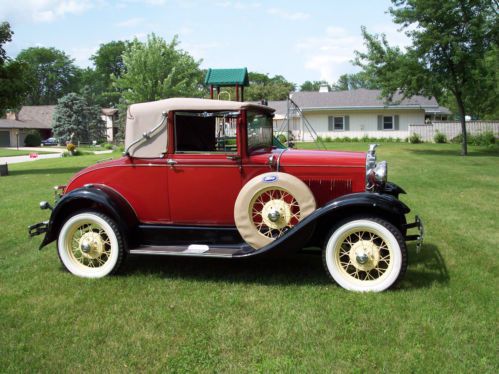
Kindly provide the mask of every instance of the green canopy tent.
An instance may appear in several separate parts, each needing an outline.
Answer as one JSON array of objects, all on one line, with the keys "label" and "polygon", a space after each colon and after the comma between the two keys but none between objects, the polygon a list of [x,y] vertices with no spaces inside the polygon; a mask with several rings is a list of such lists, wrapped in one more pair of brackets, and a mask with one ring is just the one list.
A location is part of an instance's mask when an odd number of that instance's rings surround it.
[{"label": "green canopy tent", "polygon": [[205,85],[210,87],[210,96],[213,100],[214,92],[215,87],[217,91],[217,95],[220,94],[220,87],[235,87],[236,93],[236,101],[244,101],[244,87],[249,87],[249,81],[247,68],[221,69],[213,69],[209,68],[207,72],[204,82]]}]

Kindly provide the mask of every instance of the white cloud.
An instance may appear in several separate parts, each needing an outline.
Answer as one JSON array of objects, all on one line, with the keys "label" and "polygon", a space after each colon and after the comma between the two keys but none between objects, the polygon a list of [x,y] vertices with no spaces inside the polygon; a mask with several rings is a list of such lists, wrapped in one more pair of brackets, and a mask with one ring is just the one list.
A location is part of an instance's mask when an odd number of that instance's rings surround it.
[{"label": "white cloud", "polygon": [[[305,62],[304,67],[309,70],[317,71],[320,75],[320,79],[326,80],[329,82],[335,82],[341,74],[351,73],[359,69],[350,62],[355,58],[354,50],[364,51],[365,49],[360,31],[354,34],[341,27],[330,26],[325,29],[325,36],[304,38],[299,40],[296,46],[299,52],[305,54]],[[387,39],[390,45],[396,45],[402,47],[408,45],[409,41],[403,32],[398,31],[395,25],[390,24],[388,25],[378,25],[367,31],[386,34]]]},{"label": "white cloud", "polygon": [[27,20],[35,22],[52,22],[67,15],[73,14],[71,15],[81,14],[101,3],[99,0],[41,0],[19,0],[17,1],[13,1],[3,4],[0,10],[0,19],[6,19]]},{"label": "white cloud", "polygon": [[143,23],[144,19],[139,17],[135,17],[137,18],[132,18],[127,20],[116,23],[115,26],[120,27],[126,28],[135,27]]},{"label": "white cloud", "polygon": [[294,21],[301,20],[305,20],[310,18],[310,14],[302,12],[289,12],[285,10],[277,8],[269,8],[267,12],[272,15],[288,20],[292,20]]},{"label": "white cloud", "polygon": [[96,53],[99,47],[97,46],[93,46],[95,47],[75,47],[70,49],[69,54],[75,61],[75,64],[81,67],[87,67],[91,65],[92,64],[90,60],[89,60],[92,55]]},{"label": "white cloud", "polygon": [[217,6],[227,8],[233,8],[239,10],[256,9],[261,7],[261,3],[257,2],[252,2],[232,1],[227,0],[225,1],[220,1],[214,4]]}]

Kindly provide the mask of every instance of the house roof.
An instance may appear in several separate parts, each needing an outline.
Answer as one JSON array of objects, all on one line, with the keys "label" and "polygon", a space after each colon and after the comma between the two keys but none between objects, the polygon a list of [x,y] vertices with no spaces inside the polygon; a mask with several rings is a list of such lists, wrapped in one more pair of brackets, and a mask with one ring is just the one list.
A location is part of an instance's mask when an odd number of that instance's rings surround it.
[{"label": "house roof", "polygon": [[23,106],[18,115],[18,120],[0,119],[0,128],[21,128],[44,129],[52,129],[52,118],[54,111],[56,105],[47,105],[43,106]]},{"label": "house roof", "polygon": [[240,86],[249,86],[249,80],[248,75],[247,68],[228,69],[213,69],[209,68],[207,72],[204,83],[205,85],[222,86],[235,86],[236,84]]},{"label": "house roof", "polygon": [[438,108],[438,102],[433,98],[428,98],[421,96],[415,96],[403,99],[401,95],[395,95],[392,103],[386,103],[382,97],[380,90],[358,89],[354,90],[325,92],[294,92],[291,97],[294,102],[303,110],[324,109],[356,109],[397,108],[403,109],[418,108],[426,109],[427,107]]}]

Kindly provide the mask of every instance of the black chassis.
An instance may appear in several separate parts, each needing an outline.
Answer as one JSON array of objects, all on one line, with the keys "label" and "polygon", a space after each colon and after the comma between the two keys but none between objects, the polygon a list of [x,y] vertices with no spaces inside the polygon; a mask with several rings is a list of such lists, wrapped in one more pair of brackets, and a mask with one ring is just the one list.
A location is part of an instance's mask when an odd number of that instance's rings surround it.
[{"label": "black chassis", "polygon": [[[104,185],[88,185],[72,191],[61,198],[53,209],[49,220],[32,225],[28,229],[30,237],[45,233],[45,237],[41,243],[39,249],[56,240],[64,222],[71,216],[82,211],[96,211],[107,215],[117,223],[125,240],[127,253],[134,254],[187,255],[193,256],[243,258],[256,255],[289,253],[307,247],[316,246],[321,247],[332,226],[348,217],[359,216],[376,216],[389,221],[401,231],[407,241],[417,240],[419,250],[423,239],[423,224],[417,215],[415,222],[407,224],[405,216],[410,210],[397,196],[406,191],[392,183],[387,183],[382,192],[365,192],[348,194],[335,199],[315,211],[270,244],[262,248],[255,250],[245,243],[234,226],[218,227],[141,224],[131,206],[117,191]],[[406,235],[409,228],[418,228],[418,235]],[[41,204],[42,209],[48,206]]]}]

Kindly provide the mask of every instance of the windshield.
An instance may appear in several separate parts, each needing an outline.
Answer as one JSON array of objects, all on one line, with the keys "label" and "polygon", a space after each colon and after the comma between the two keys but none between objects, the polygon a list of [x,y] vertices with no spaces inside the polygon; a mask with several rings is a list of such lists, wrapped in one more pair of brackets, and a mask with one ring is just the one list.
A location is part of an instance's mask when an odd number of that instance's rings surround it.
[{"label": "windshield", "polygon": [[272,117],[268,115],[255,112],[247,111],[247,130],[248,148],[248,152],[250,153],[255,150],[260,149],[269,149],[272,147],[273,139],[273,132],[272,125],[273,127]]}]

